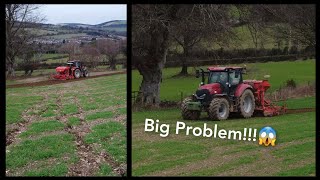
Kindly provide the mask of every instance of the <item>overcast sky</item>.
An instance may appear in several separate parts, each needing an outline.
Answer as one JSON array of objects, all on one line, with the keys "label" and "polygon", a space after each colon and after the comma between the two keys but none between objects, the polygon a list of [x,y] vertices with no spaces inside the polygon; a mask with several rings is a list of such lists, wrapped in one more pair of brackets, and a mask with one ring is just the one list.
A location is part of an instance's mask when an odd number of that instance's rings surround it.
[{"label": "overcast sky", "polygon": [[69,4],[71,5],[61,4],[63,5],[55,4],[50,5],[41,5],[40,9],[38,10],[41,15],[45,17],[46,20],[42,23],[58,24],[56,23],[75,23],[92,24],[97,24],[112,20],[126,20],[127,15],[126,4],[95,4],[93,5],[89,4],[77,5]]}]

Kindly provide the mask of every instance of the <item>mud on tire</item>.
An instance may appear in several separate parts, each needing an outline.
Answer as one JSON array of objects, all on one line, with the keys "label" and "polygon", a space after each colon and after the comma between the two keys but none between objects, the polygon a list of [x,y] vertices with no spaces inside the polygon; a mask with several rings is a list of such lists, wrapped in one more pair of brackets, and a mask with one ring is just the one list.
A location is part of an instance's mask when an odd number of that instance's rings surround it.
[{"label": "mud on tire", "polygon": [[224,98],[213,98],[208,109],[208,115],[211,120],[226,120],[229,116],[230,111],[229,106],[230,106],[228,100]]},{"label": "mud on tire", "polygon": [[199,119],[201,111],[200,113],[200,111],[188,110],[187,107],[187,103],[190,102],[194,101],[196,100],[192,97],[187,97],[187,99],[186,97],[182,103],[181,108],[182,116],[184,120],[194,120]]},{"label": "mud on tire", "polygon": [[239,107],[239,109],[241,114],[244,118],[248,118],[252,116],[254,112],[255,106],[255,101],[254,96],[251,90],[250,89],[246,89],[242,94],[240,98]]}]

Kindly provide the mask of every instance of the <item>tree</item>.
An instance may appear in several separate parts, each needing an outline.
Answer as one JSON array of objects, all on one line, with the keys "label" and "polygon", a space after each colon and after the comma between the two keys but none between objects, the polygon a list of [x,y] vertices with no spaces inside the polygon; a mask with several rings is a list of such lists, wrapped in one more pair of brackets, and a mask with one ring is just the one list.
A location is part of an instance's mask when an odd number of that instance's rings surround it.
[{"label": "tree", "polygon": [[266,33],[265,30],[267,26],[267,25],[270,21],[274,21],[274,19],[270,18],[270,13],[267,12],[264,6],[265,5],[252,5],[243,4],[239,5],[236,5],[238,11],[239,17],[239,21],[248,28],[251,38],[255,48],[255,54],[258,47],[259,39],[262,44],[260,45],[263,46],[263,35],[267,34]]},{"label": "tree", "polygon": [[264,5],[264,8],[276,19],[280,22],[285,24],[288,26],[282,26],[282,28],[278,28],[278,32],[292,41],[295,40],[302,44],[311,46],[315,47],[316,43],[315,32],[316,34],[316,8],[315,4],[282,4],[277,6],[275,5]]},{"label": "tree", "polygon": [[97,42],[97,48],[99,49],[100,53],[105,55],[108,57],[109,61],[109,65],[111,70],[116,70],[116,66],[117,60],[116,62],[116,57],[120,52],[120,42],[115,40],[109,39],[98,39]]},{"label": "tree", "polygon": [[[125,38],[126,39],[121,39],[120,42],[120,53],[124,54],[123,55],[127,57],[127,39]],[[125,59],[124,63],[123,61],[123,67],[122,65],[123,69],[127,68],[127,60]]]},{"label": "tree", "polygon": [[[160,85],[162,78],[162,70],[165,66],[167,53],[170,43],[170,37],[175,30],[180,30],[181,25],[179,22],[183,21],[185,22],[190,21],[189,24],[193,23],[204,28],[208,27],[208,31],[216,31],[215,26],[219,28],[228,26],[229,21],[218,21],[215,19],[219,19],[223,12],[218,10],[219,8],[223,8],[227,5],[203,5],[199,4],[195,5],[183,5],[179,4],[175,5],[161,4],[156,5],[154,4],[143,5],[137,4],[132,6],[132,42],[133,64],[138,70],[142,78],[142,80],[139,91],[141,92],[137,97],[135,104],[142,106],[158,106],[160,102],[159,94],[160,92]],[[198,18],[190,18],[196,14],[200,17]],[[199,13],[192,13],[196,10]]]},{"label": "tree", "polygon": [[40,7],[38,5],[22,4],[5,4],[6,35],[6,56],[7,76],[15,77],[15,72],[14,70],[17,56],[21,53],[21,49],[29,42],[35,37],[24,28],[28,27],[37,27],[36,23],[44,20],[33,12]]},{"label": "tree", "polygon": [[80,52],[80,48],[79,50],[80,44],[74,41],[71,41],[71,42],[63,44],[59,49],[60,52],[63,53],[67,53],[69,56],[69,60],[72,60],[75,56],[76,54]]},{"label": "tree", "polygon": [[190,56],[190,53],[195,45],[199,43],[202,40],[207,39],[216,40],[220,36],[224,34],[224,39],[230,36],[229,28],[230,24],[227,23],[229,18],[228,13],[229,6],[216,5],[210,8],[210,14],[214,14],[216,18],[212,18],[210,23],[203,24],[203,16],[200,15],[203,13],[203,6],[183,5],[183,6],[177,15],[180,21],[176,22],[175,29],[170,29],[171,35],[174,39],[183,49],[183,53],[180,59],[182,67],[181,72],[177,75],[184,76],[188,75],[188,60]]},{"label": "tree", "polygon": [[90,63],[91,67],[96,68],[96,67],[98,63],[98,58],[100,55],[100,54],[97,48],[89,44],[87,44],[83,46],[81,52],[82,50],[82,54],[81,57],[86,61]]},{"label": "tree", "polygon": [[17,57],[20,59],[19,66],[20,67],[25,71],[25,76],[31,76],[31,75],[35,69],[36,70],[40,65],[40,60],[42,56],[42,49],[40,45],[37,48],[37,45],[33,44],[29,44],[25,46],[21,50],[21,52],[19,56]]}]

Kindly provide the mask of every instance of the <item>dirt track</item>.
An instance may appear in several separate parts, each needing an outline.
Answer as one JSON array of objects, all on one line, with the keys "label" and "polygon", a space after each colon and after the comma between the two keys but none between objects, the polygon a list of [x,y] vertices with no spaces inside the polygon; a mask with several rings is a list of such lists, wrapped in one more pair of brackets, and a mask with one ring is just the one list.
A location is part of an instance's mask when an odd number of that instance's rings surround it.
[{"label": "dirt track", "polygon": [[298,113],[311,112],[315,111],[315,108],[300,108],[298,109],[287,109],[287,112],[284,114],[294,114]]},{"label": "dirt track", "polygon": [[97,75],[90,76],[86,78],[82,78],[69,80],[51,80],[39,81],[27,83],[16,84],[8,85],[7,84],[6,88],[11,88],[28,87],[41,86],[57,84],[63,83],[67,83],[71,82],[84,80],[89,79],[105,76],[109,76],[119,74],[126,74],[127,71],[117,71],[119,72],[102,73],[97,73]]}]

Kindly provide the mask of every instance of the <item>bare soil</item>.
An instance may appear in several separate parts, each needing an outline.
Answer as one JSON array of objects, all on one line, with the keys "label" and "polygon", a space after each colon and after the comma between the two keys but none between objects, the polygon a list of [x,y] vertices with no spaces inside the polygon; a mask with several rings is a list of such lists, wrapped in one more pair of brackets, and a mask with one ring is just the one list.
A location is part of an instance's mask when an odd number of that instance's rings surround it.
[{"label": "bare soil", "polygon": [[30,78],[19,80],[16,81],[19,82],[21,83],[8,85],[7,84],[6,88],[11,88],[28,87],[41,86],[57,84],[78,81],[95,78],[105,76],[107,76],[119,74],[124,74],[126,73],[126,69],[125,71],[121,71],[103,72],[91,72],[89,76],[90,77],[76,79],[68,80],[54,80],[50,79],[46,76],[42,77]]}]

